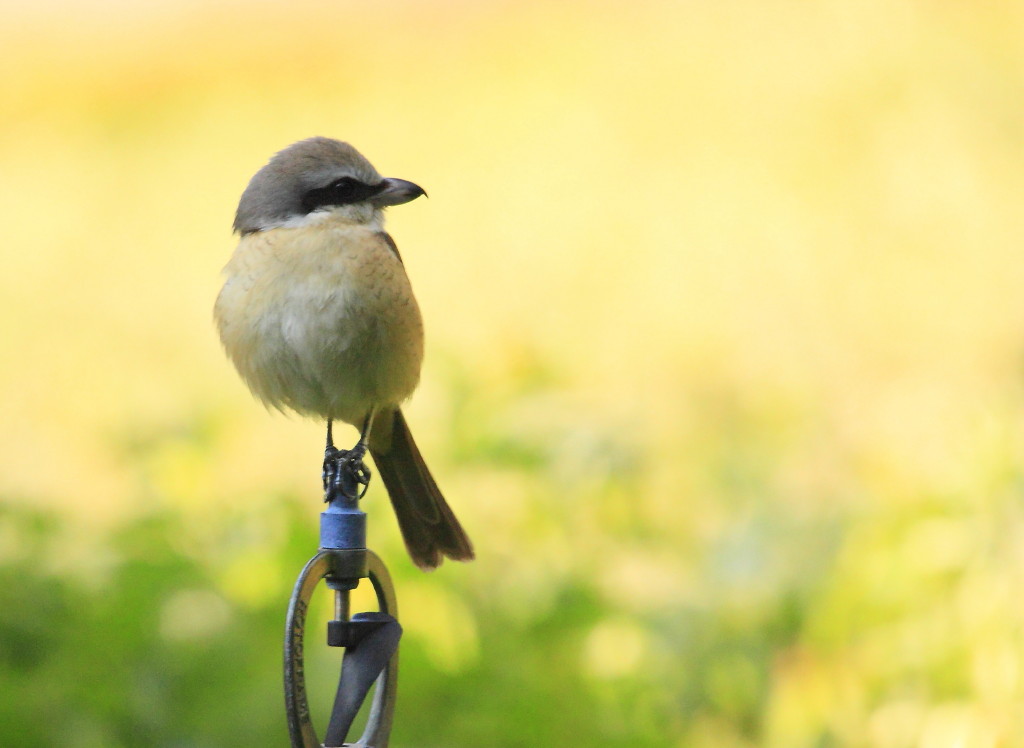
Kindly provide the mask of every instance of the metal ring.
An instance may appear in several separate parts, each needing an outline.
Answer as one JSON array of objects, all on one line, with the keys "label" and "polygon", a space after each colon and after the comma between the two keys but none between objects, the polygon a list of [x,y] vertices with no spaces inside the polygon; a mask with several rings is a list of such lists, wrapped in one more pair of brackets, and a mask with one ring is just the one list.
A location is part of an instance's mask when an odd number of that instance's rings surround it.
[{"label": "metal ring", "polygon": [[[284,650],[284,677],[286,708],[291,743],[294,748],[323,748],[312,725],[305,686],[304,665],[305,622],[309,602],[315,589],[322,579],[332,571],[335,550],[322,550],[308,562],[299,575],[290,601],[287,615]],[[365,729],[358,742],[343,745],[361,748],[386,748],[392,726],[397,688],[398,655],[396,651],[376,681],[374,695]],[[373,551],[366,550],[367,575],[374,589],[380,611],[397,618],[397,602],[390,576],[382,561]]]}]

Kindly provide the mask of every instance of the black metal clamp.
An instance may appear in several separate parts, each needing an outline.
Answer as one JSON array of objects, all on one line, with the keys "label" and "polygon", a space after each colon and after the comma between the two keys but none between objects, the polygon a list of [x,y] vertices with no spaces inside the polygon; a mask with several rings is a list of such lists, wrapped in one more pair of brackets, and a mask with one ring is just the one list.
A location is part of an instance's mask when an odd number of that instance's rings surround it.
[{"label": "black metal clamp", "polygon": [[[392,726],[397,685],[398,645],[402,630],[397,620],[397,602],[389,573],[380,558],[366,547],[366,515],[358,507],[358,492],[347,475],[335,473],[325,488],[329,505],[320,518],[320,550],[306,565],[299,575],[289,603],[284,644],[284,684],[287,717],[292,748],[336,748],[342,746],[365,748],[386,748]],[[327,644],[345,649],[338,687],[324,741],[320,742],[311,721],[305,685],[304,668],[305,624],[309,601],[321,579],[335,592],[334,620],[328,621]],[[350,593],[364,577],[369,579],[377,597],[379,612],[350,613]],[[376,688],[363,735],[354,743],[344,742],[354,719],[375,682]]]}]

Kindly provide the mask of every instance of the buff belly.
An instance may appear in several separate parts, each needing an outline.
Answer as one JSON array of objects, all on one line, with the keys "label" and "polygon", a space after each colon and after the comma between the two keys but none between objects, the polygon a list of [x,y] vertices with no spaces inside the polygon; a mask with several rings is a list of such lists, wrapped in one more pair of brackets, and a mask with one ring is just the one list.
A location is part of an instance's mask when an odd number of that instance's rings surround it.
[{"label": "buff belly", "polygon": [[244,236],[225,270],[227,279],[215,306],[215,319],[226,351],[252,392],[270,407],[341,420],[359,426],[371,409],[398,405],[412,393],[418,383],[423,351],[422,320],[402,263],[388,245],[384,235],[365,226],[327,222],[302,228],[279,228]]}]

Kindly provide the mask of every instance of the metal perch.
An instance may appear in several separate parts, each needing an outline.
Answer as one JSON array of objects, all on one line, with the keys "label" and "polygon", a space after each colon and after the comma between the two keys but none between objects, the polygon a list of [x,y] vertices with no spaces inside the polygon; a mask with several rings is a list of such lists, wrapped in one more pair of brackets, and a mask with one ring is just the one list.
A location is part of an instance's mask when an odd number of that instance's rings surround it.
[{"label": "metal perch", "polygon": [[[284,644],[284,680],[286,709],[291,743],[294,748],[336,748],[342,746],[356,746],[362,748],[387,748],[392,725],[397,685],[398,645],[402,630],[397,620],[397,602],[389,573],[380,558],[365,547],[366,515],[358,507],[359,486],[351,485],[352,471],[336,471],[325,479],[325,491],[329,506],[320,516],[320,551],[307,563],[298,578],[289,603]],[[328,621],[327,644],[345,649],[338,687],[324,741],[320,742],[311,721],[305,686],[304,669],[305,626],[309,601],[321,579],[335,592],[334,620]],[[377,597],[379,612],[350,613],[349,596],[363,578],[369,578]],[[376,688],[364,732],[356,743],[344,742],[354,719],[375,682]]]}]

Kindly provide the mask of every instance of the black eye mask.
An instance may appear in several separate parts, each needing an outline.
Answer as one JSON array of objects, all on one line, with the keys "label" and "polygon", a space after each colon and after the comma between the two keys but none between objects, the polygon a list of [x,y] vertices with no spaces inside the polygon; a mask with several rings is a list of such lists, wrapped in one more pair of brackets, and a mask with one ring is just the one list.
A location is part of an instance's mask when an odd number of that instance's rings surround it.
[{"label": "black eye mask", "polygon": [[385,187],[384,183],[376,185],[369,185],[350,177],[343,177],[322,188],[316,188],[308,191],[303,195],[301,204],[303,213],[307,214],[323,207],[338,206],[362,202],[382,191]]}]

